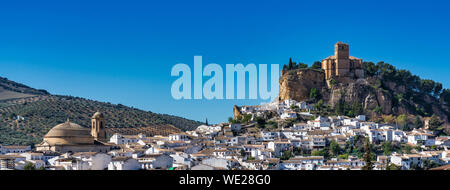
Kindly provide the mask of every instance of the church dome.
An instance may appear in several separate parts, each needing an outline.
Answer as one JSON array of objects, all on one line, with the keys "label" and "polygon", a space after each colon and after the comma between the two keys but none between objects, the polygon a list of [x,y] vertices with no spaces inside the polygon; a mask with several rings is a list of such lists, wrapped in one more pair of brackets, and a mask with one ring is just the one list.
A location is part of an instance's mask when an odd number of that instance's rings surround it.
[{"label": "church dome", "polygon": [[48,143],[53,145],[58,144],[62,145],[83,144],[93,144],[94,142],[90,129],[82,127],[80,125],[73,123],[68,120],[67,122],[60,124],[59,124],[54,127],[44,136],[44,140]]}]

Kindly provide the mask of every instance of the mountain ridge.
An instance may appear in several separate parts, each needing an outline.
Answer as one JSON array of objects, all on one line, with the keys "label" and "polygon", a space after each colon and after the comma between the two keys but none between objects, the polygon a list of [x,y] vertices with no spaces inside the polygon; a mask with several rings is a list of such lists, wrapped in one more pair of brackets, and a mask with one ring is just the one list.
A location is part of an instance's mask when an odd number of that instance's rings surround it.
[{"label": "mountain ridge", "polygon": [[96,111],[100,111],[104,113],[106,118],[106,129],[110,133],[120,132],[126,134],[132,134],[143,133],[149,135],[165,135],[193,129],[204,123],[167,114],[160,114],[142,110],[120,104],[115,104],[87,99],[78,97],[59,95],[53,95],[44,90],[35,89],[8,79],[0,77],[0,144],[10,144],[33,145],[41,142],[43,137],[52,127],[69,119],[74,122],[84,127],[90,127],[90,118]]}]

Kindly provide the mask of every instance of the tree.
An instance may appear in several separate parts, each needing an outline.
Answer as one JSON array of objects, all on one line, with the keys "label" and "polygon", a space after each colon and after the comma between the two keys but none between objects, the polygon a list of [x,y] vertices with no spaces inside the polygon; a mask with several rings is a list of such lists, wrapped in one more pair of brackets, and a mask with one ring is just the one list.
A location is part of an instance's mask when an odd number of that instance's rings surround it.
[{"label": "tree", "polygon": [[331,155],[335,156],[334,157],[338,156],[341,150],[339,144],[335,141],[331,141],[330,144],[330,149],[329,147],[330,151],[329,149]]},{"label": "tree", "polygon": [[336,115],[343,115],[344,113],[344,104],[340,101],[338,101],[335,105],[335,109],[334,107]]},{"label": "tree", "polygon": [[244,115],[244,116],[241,121],[241,123],[247,123],[251,120],[252,116],[251,114],[248,114]]},{"label": "tree", "polygon": [[421,117],[417,116],[416,117],[413,124],[415,126],[413,127],[417,129],[423,127],[423,123],[420,118]]},{"label": "tree", "polygon": [[408,124],[408,119],[406,115],[404,114],[402,114],[398,116],[396,120],[397,123],[403,130],[408,131],[409,131]]},{"label": "tree", "polygon": [[298,63],[298,65],[296,65],[296,69],[299,69],[308,68],[308,65],[303,63]]},{"label": "tree", "polygon": [[382,108],[381,107],[377,105],[373,110],[375,112],[373,113],[380,114],[382,113]]},{"label": "tree", "polygon": [[318,97],[318,92],[316,88],[311,88],[310,91],[310,98],[316,100]]},{"label": "tree", "polygon": [[243,158],[246,154],[246,153],[244,149],[242,149],[240,150],[240,154]]},{"label": "tree", "polygon": [[314,106],[316,110],[320,111],[323,105],[323,100],[319,100]]},{"label": "tree", "polygon": [[327,147],[319,150],[316,150],[312,151],[311,155],[314,156],[322,156],[326,159],[328,159],[330,155],[329,153],[329,149]]},{"label": "tree", "polygon": [[373,76],[377,74],[378,73],[378,69],[377,65],[376,65],[372,62],[363,62],[363,69],[364,69],[366,74],[369,76]]},{"label": "tree", "polygon": [[404,150],[405,153],[410,154],[413,148],[411,145],[405,145],[403,148],[402,153]]},{"label": "tree", "polygon": [[390,115],[387,115],[383,117],[384,121],[384,122],[389,124],[390,123],[394,123],[395,119],[394,116]]},{"label": "tree", "polygon": [[428,94],[432,92],[435,87],[435,82],[433,80],[429,80],[425,79],[427,80],[420,80],[419,85],[420,85],[419,88],[420,86],[420,91]]},{"label": "tree", "polygon": [[450,104],[450,89],[445,89],[445,91],[444,89],[440,95],[440,101],[444,103]]},{"label": "tree", "polygon": [[331,78],[329,82],[331,86],[331,87],[335,86],[337,82],[336,81],[334,78]]},{"label": "tree", "polygon": [[321,156],[321,151],[317,150],[313,150],[311,154],[313,156]]},{"label": "tree", "polygon": [[362,104],[355,101],[354,103],[353,101],[352,107],[352,111],[354,115],[354,116],[359,115],[361,115],[363,113],[363,109]]},{"label": "tree", "polygon": [[283,152],[280,158],[282,160],[287,160],[291,158],[292,156],[293,158],[293,153],[291,151],[287,150]]},{"label": "tree", "polygon": [[442,123],[440,119],[435,115],[433,114],[429,121],[428,126],[429,129],[433,131],[437,130],[441,125]]},{"label": "tree", "polygon": [[321,62],[320,61],[316,61],[312,64],[311,68],[316,69],[321,69]]},{"label": "tree", "polygon": [[372,156],[371,151],[370,143],[368,138],[366,138],[364,148],[365,152],[363,156],[363,159],[366,163],[366,165],[361,169],[366,170],[373,170]]},{"label": "tree", "polygon": [[387,170],[401,170],[401,166],[398,166],[394,164],[390,163],[389,163],[386,169]]},{"label": "tree", "polygon": [[30,162],[27,162],[24,166],[24,170],[35,170],[36,169],[34,164]]},{"label": "tree", "polygon": [[386,141],[383,145],[383,151],[384,155],[388,156],[389,155],[390,155],[393,149],[392,143],[390,141]]},{"label": "tree", "polygon": [[266,123],[266,120],[264,118],[258,117],[256,118],[257,126],[260,128],[264,128]]},{"label": "tree", "polygon": [[433,92],[435,96],[439,96],[443,87],[442,84],[443,83],[436,82],[435,85],[434,92]]},{"label": "tree", "polygon": [[289,58],[289,61],[288,70],[292,70],[294,67],[294,63],[292,62],[292,58]]}]

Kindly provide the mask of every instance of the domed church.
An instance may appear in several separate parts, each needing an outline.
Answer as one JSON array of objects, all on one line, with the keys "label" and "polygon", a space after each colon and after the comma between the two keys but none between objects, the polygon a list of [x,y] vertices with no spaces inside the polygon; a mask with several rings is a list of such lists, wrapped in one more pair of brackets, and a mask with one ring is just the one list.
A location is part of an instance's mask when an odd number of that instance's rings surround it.
[{"label": "domed church", "polygon": [[70,122],[69,119],[64,123],[59,124],[53,127],[43,138],[43,142],[37,145],[36,146],[37,151],[51,151],[63,153],[68,152],[107,152],[110,150],[110,146],[106,142],[106,137],[105,122],[104,115],[100,112],[96,112],[91,119],[91,129],[85,128],[77,124]]}]

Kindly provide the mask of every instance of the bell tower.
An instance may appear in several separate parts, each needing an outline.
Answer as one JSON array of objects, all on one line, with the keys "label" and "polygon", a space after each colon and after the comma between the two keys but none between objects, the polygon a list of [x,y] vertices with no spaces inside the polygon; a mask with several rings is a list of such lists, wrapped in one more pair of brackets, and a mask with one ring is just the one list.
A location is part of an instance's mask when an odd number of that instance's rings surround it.
[{"label": "bell tower", "polygon": [[335,44],[335,49],[336,67],[336,71],[335,71],[337,76],[346,76],[349,72],[350,68],[349,49],[349,45],[341,42],[339,42]]},{"label": "bell tower", "polygon": [[94,139],[98,141],[104,142],[108,141],[106,139],[105,120],[103,113],[97,111],[92,117],[91,120],[91,134],[94,138]]}]

